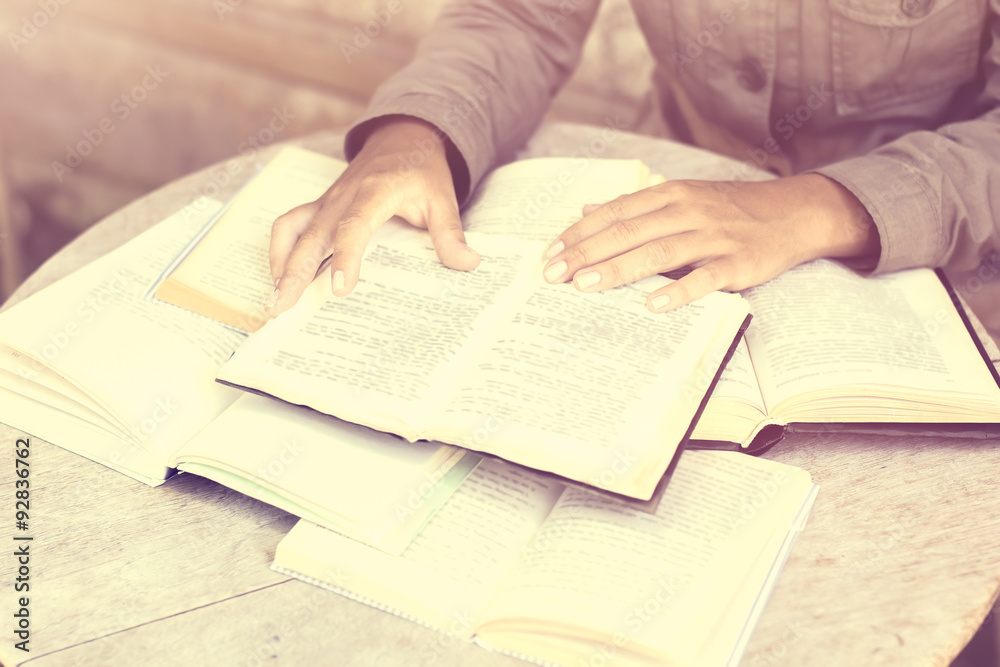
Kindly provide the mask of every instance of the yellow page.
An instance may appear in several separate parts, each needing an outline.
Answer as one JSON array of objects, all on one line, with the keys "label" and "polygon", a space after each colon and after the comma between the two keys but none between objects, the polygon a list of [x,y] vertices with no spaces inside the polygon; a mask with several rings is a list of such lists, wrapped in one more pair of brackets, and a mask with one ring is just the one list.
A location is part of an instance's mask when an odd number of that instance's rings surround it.
[{"label": "yellow page", "polygon": [[[612,643],[622,655],[630,652],[661,660],[677,659],[701,650],[701,635],[717,624],[748,576],[762,581],[753,564],[769,569],[776,555],[775,531],[787,533],[813,487],[806,472],[794,467],[733,452],[685,451],[654,516],[640,512],[616,501],[568,487],[490,606],[478,633],[487,645],[519,651],[518,634],[545,635],[589,641],[591,646]],[[532,656],[561,664],[568,658],[553,649]],[[772,552],[761,564],[757,557],[769,547]],[[611,658],[607,664],[631,664]],[[731,626],[728,641],[737,641]]]},{"label": "yellow page", "polygon": [[583,205],[605,203],[621,195],[631,193],[646,186],[649,180],[649,168],[639,160],[546,157],[522,160],[499,167],[484,178],[463,213],[466,230],[508,236],[542,242],[552,242],[556,236],[581,218]]},{"label": "yellow page", "polygon": [[[445,401],[437,433],[445,441],[491,452],[530,467],[551,471],[617,493],[648,499],[674,454],[748,310],[738,295],[714,293],[674,312],[655,314],[645,308],[646,296],[669,279],[657,276],[601,293],[582,294],[569,285],[551,285],[542,280],[538,266],[526,298],[495,331],[493,337]],[[477,443],[475,433],[488,432]]]},{"label": "yellow page", "polygon": [[212,479],[224,472],[237,474],[237,481],[226,476],[225,484],[300,516],[309,516],[326,527],[394,553],[401,552],[428,518],[446,499],[462,479],[454,480],[451,488],[438,482],[467,455],[472,463],[479,458],[456,447],[430,442],[408,443],[394,436],[342,421],[311,410],[251,394],[245,394],[182,448],[171,461],[171,465]]},{"label": "yellow page", "polygon": [[327,190],[347,166],[347,162],[295,147],[286,147],[248,184],[235,196],[213,227],[157,291],[157,297],[247,331],[257,331],[267,319],[262,307],[274,290],[268,254],[272,224],[277,217],[298,205],[315,200]]},{"label": "yellow page", "polygon": [[714,440],[739,443],[744,441],[767,416],[765,405],[748,350],[745,337],[741,337],[738,345],[717,383],[691,437],[697,440]]},{"label": "yellow page", "polygon": [[[746,337],[770,416],[791,421],[966,421],[995,421],[1000,413],[1000,391],[938,278],[931,270],[919,269],[865,278],[836,262],[821,260],[797,267],[745,293],[755,317]],[[833,399],[825,408],[816,399]]]},{"label": "yellow page", "polygon": [[256,332],[219,372],[219,379],[238,385],[256,388],[298,405],[306,405],[349,421],[396,433],[412,441],[431,435],[426,431],[445,391],[454,384],[517,294],[535,257],[524,256],[522,246],[509,239],[494,238],[490,248],[481,248],[483,259],[479,267],[469,272],[452,271],[440,263],[427,233],[391,220],[374,236],[364,257],[358,287],[346,298],[333,297],[329,280],[314,280],[297,305]]},{"label": "yellow page", "polygon": [[[73,385],[111,419],[108,427],[123,430],[132,436],[121,441],[116,455],[129,457],[128,450],[139,446],[160,462],[159,470],[137,470],[139,477],[161,476],[169,454],[225,409],[240,394],[213,381],[218,368],[245,337],[207,318],[144,297],[178,252],[214,212],[212,205],[199,211],[182,210],[106,256],[51,285],[0,314],[0,336],[4,345],[22,355],[20,370],[28,379],[42,379],[52,371]],[[51,425],[36,425],[8,419],[0,406],[0,418],[32,433],[43,427],[54,437],[53,443],[88,456],[86,449],[77,446],[72,430],[53,434]]]},{"label": "yellow page", "polygon": [[391,555],[301,520],[278,545],[273,568],[292,574],[301,575],[354,598],[445,631],[468,638],[473,634],[483,609],[524,546],[552,508],[563,487],[498,460],[486,458],[399,557]]}]

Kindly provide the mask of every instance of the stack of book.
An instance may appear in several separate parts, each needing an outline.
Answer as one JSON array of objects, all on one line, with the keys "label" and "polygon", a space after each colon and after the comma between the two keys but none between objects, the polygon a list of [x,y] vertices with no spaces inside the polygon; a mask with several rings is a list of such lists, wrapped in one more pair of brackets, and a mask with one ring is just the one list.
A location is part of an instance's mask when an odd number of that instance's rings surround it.
[{"label": "stack of book", "polygon": [[1000,387],[957,301],[934,272],[916,270],[868,280],[833,262],[813,262],[741,295],[717,293],[667,315],[647,312],[644,295],[670,279],[660,275],[596,295],[540,279],[544,245],[579,217],[583,204],[610,199],[655,182],[639,161],[543,158],[507,164],[486,178],[463,217],[469,242],[484,258],[470,274],[442,268],[425,233],[391,220],[374,237],[363,262],[361,283],[348,298],[333,298],[328,277],[321,274],[294,309],[269,322],[262,307],[273,289],[266,256],[271,222],[278,214],[321,195],[345,164],[325,156],[289,147],[229,203],[185,209],[98,261],[0,313],[0,421],[154,485],[178,471],[202,475],[303,517],[278,548],[274,568],[497,650],[551,663],[723,665],[737,661],[817,491],[804,470],[738,453],[693,448],[761,448],[793,428],[892,429],[914,424],[942,430],[990,430],[1000,421]]}]

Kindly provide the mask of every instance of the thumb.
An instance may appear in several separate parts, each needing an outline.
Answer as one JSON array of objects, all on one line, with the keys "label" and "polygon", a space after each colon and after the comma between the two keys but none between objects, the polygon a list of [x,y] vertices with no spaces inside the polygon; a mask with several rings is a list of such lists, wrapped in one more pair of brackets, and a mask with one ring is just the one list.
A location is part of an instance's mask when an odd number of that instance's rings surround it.
[{"label": "thumb", "polygon": [[481,262],[481,256],[467,245],[456,200],[444,198],[429,202],[428,211],[427,227],[437,254],[443,264],[453,269],[467,271],[475,268]]}]

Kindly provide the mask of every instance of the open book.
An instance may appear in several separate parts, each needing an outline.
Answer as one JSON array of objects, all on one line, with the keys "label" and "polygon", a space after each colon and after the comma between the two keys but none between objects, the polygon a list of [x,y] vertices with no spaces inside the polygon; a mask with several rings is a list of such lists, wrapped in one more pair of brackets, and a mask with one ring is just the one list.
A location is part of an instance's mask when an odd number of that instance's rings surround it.
[{"label": "open book", "polygon": [[[987,362],[959,304],[931,270],[911,270],[867,279],[833,261],[818,261],[794,269],[768,283],[743,292],[756,319],[723,372],[688,445],[696,447],[740,446],[759,449],[777,441],[787,428],[921,433],[996,432],[1000,414],[1000,392],[992,366]],[[546,158],[513,163],[497,169],[484,180],[463,216],[475,248],[477,234],[548,242],[579,217],[581,204],[605,201],[646,184],[649,172],[637,162]],[[313,188],[320,189],[342,169],[342,163],[301,151],[280,156],[275,162],[273,178],[316,179],[311,173],[327,172]],[[599,339],[606,325],[590,324],[592,310],[560,331],[574,330],[583,337]],[[279,192],[274,188],[263,187],[242,200],[266,211]],[[715,376],[703,372],[683,385],[695,398],[709,388]],[[539,351],[529,348],[510,352],[530,367]],[[262,304],[272,290],[265,268],[256,299]],[[526,379],[504,383],[509,394],[532,383]],[[549,359],[566,360],[565,348],[546,350]],[[234,232],[218,228],[216,243],[229,236],[244,244]],[[443,282],[439,294],[455,292],[455,282]],[[372,311],[367,315],[376,318],[395,316]],[[232,216],[230,230],[241,224]]]},{"label": "open book", "polygon": [[865,278],[833,261],[816,261],[793,269],[767,283],[744,292],[755,318],[717,385],[695,429],[692,446],[705,446],[709,441],[735,443],[757,450],[774,443],[787,428],[803,431],[825,430],[930,433],[1000,434],[1000,381],[962,307],[942,275],[925,268]]},{"label": "open book", "polygon": [[[268,258],[271,225],[278,216],[296,206],[319,198],[345,169],[347,162],[290,145],[284,149],[193,239],[170,272],[156,287],[157,297],[247,332],[257,331],[268,319],[262,307],[274,289]],[[602,202],[651,184],[648,167],[640,161],[573,158],[536,158],[498,168],[487,177],[462,217],[468,229],[543,242],[550,240],[579,217],[583,204]]]},{"label": "open book", "polygon": [[224,387],[214,381],[219,367],[245,339],[244,335],[202,316],[144,297],[165,268],[212,214],[211,206],[202,213],[185,209],[117,250],[0,313],[0,421],[99,462],[149,484],[160,484],[176,469],[196,472],[296,514],[393,551],[401,548],[478,461],[463,450],[438,443],[408,444],[388,435]]},{"label": "open book", "polygon": [[[550,285],[541,278],[544,248],[555,224],[578,218],[584,203],[638,189],[648,181],[647,169],[636,161],[594,161],[580,166],[575,159],[542,158],[514,163],[494,172],[463,216],[469,243],[484,257],[478,269],[464,273],[446,269],[437,258],[427,233],[395,220],[387,222],[370,241],[357,289],[347,298],[333,298],[326,274],[313,282],[295,308],[255,332],[218,373],[219,380],[412,440],[438,440],[489,454],[633,498],[649,500],[683,444],[714,380],[747,321],[747,304],[739,295],[716,293],[675,312],[653,315],[644,306],[646,294],[669,280],[658,276],[599,294],[581,294],[570,284]],[[234,272],[256,277],[257,293],[250,299],[210,289],[219,270],[209,257],[260,256],[248,249],[260,220],[321,195],[344,163],[299,149],[287,149],[240,192],[210,232],[167,281],[186,285],[170,289],[172,296],[199,295],[191,300],[174,299],[175,303],[229,322],[251,321],[272,288],[264,267]]]},{"label": "open book", "polygon": [[426,625],[535,662],[571,665],[647,666],[663,664],[704,667],[736,665],[796,537],[809,514],[816,490],[805,470],[733,452],[686,451],[681,458],[655,515],[639,512],[619,501],[558,484],[495,460],[485,460],[399,557],[387,555],[301,520],[278,545],[273,568]]}]

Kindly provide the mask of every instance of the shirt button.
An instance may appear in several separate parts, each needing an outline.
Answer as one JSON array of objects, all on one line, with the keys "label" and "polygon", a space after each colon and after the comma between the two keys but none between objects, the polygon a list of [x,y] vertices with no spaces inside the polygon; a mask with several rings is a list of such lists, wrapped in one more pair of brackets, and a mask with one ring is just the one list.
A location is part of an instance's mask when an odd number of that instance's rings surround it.
[{"label": "shirt button", "polygon": [[935,0],[901,0],[900,7],[902,12],[907,16],[915,19],[927,16],[931,11],[935,4]]},{"label": "shirt button", "polygon": [[750,57],[744,57],[737,65],[737,79],[742,88],[750,92],[757,92],[764,88],[766,81],[766,74],[760,62],[756,58]]}]

